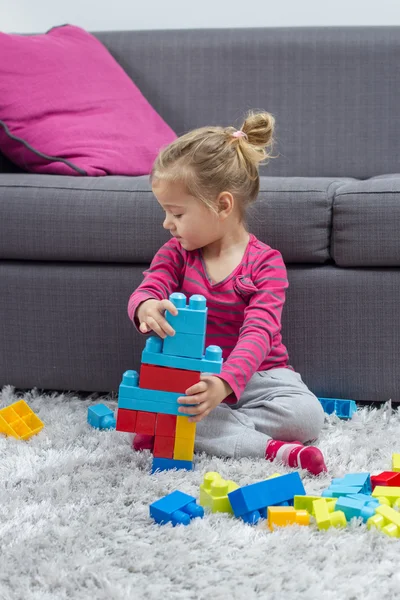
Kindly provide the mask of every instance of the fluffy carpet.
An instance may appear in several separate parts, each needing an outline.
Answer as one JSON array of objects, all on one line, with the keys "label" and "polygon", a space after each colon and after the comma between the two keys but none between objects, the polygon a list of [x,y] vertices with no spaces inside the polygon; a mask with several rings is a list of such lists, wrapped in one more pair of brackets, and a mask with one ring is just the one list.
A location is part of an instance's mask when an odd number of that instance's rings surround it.
[{"label": "fluffy carpet", "polygon": [[[177,488],[198,497],[199,485],[205,472],[212,470],[243,485],[263,479],[277,470],[277,466],[261,460],[223,460],[203,456],[197,457],[195,472],[166,472],[149,476],[151,458],[148,452],[138,454],[131,450],[128,434],[90,429],[86,422],[87,410],[94,397],[84,399],[72,394],[18,394],[8,386],[1,391],[0,408],[23,397],[45,423],[45,428],[40,434],[26,442],[0,436],[0,538],[1,542],[0,600],[125,599],[247,599],[260,598],[293,600],[384,599],[398,598],[400,593],[399,542],[354,522],[345,530],[318,531],[313,528],[290,527],[271,533],[249,526],[227,515],[208,515],[194,521],[187,527],[157,526],[149,519],[148,504]],[[343,476],[346,472],[390,470],[392,453],[400,451],[400,416],[386,405],[378,409],[361,409],[351,422],[340,421],[334,414],[327,418],[319,444],[327,459],[329,476],[314,478],[302,473],[307,493],[318,494],[329,484],[330,478]],[[116,399],[98,397],[94,399],[115,408]],[[287,473],[288,469],[280,467],[278,472]]]}]

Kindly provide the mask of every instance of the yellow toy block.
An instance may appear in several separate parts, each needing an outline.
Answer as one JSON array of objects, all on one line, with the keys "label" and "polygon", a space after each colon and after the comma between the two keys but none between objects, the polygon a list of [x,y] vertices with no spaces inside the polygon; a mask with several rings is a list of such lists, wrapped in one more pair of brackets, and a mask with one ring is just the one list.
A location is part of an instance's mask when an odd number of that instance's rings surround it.
[{"label": "yellow toy block", "polygon": [[230,480],[224,480],[218,472],[209,472],[205,474],[203,482],[200,486],[200,498],[199,503],[201,506],[209,508],[213,513],[220,512],[233,513],[233,511],[227,494],[239,488],[239,485]]},{"label": "yellow toy block", "polygon": [[396,472],[400,472],[400,454],[397,453],[396,455],[396,453],[392,455],[392,471]]},{"label": "yellow toy block", "polygon": [[297,510],[293,507],[275,506],[268,506],[268,528],[272,531],[277,527],[282,527],[295,524],[306,526],[310,524],[310,514],[305,510]]},{"label": "yellow toy block", "polygon": [[378,499],[380,503],[390,506],[399,505],[398,501],[400,497],[400,487],[382,486],[376,486],[372,492],[372,496]]},{"label": "yellow toy block", "polygon": [[374,527],[380,530],[385,534],[391,537],[400,537],[400,514],[392,508],[386,505],[380,505],[376,507],[376,514],[368,519],[367,524],[367,528],[370,529]]},{"label": "yellow toy block", "polygon": [[44,426],[44,424],[31,409],[24,400],[20,400],[7,407],[0,410],[0,433],[20,439],[26,440],[38,433],[39,433]]},{"label": "yellow toy block", "polygon": [[174,448],[173,459],[178,460],[192,461],[194,452],[194,439],[188,439],[176,437],[175,439]]},{"label": "yellow toy block", "polygon": [[346,527],[347,523],[345,515],[342,511],[337,511],[329,512],[328,505],[324,498],[322,499],[318,499],[313,501],[313,509],[318,529],[327,529],[332,526],[337,527]]},{"label": "yellow toy block", "polygon": [[310,514],[314,516],[313,502],[321,499],[325,500],[328,508],[328,512],[333,512],[336,504],[337,498],[330,498],[318,496],[298,495],[294,495],[294,508],[297,510],[306,510]]},{"label": "yellow toy block", "polygon": [[194,441],[196,433],[196,422],[189,422],[188,418],[184,416],[177,416],[175,438],[182,438],[192,440]]}]

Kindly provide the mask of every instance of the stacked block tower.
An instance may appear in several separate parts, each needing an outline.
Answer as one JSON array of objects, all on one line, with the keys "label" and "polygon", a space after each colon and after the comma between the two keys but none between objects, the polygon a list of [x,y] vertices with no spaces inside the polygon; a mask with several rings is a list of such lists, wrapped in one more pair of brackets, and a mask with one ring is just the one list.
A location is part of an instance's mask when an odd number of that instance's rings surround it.
[{"label": "stacked block tower", "polygon": [[164,340],[155,336],[148,337],[142,356],[140,375],[134,370],[125,371],[119,390],[117,421],[116,430],[121,431],[155,436],[152,471],[177,468],[191,470],[193,466],[193,458],[196,424],[188,421],[188,417],[179,413],[178,408],[185,405],[178,404],[177,399],[185,394],[186,389],[199,382],[201,373],[218,374],[222,367],[222,349],[218,346],[208,346],[204,353],[207,316],[206,298],[201,295],[191,295],[188,305],[186,296],[181,293],[172,293],[168,299],[177,307],[178,313],[175,317],[166,311],[165,317],[175,331],[175,336],[169,336]]}]

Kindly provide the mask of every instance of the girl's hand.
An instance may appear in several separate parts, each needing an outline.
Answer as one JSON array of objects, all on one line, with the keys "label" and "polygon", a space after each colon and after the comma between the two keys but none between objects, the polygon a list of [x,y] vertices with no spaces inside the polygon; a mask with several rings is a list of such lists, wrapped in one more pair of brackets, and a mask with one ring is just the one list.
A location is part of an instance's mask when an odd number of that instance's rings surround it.
[{"label": "girl's hand", "polygon": [[178,403],[183,404],[196,404],[196,406],[190,407],[181,407],[178,412],[181,414],[193,415],[188,419],[191,422],[199,422],[205,417],[227,397],[232,391],[231,386],[217,376],[205,375],[201,375],[201,381],[188,388],[185,393],[187,397],[178,397]]},{"label": "girl's hand", "polygon": [[153,331],[163,339],[168,335],[171,336],[175,335],[175,331],[167,321],[164,316],[166,310],[175,316],[179,313],[174,304],[170,301],[165,299],[160,301],[155,299],[150,299],[141,303],[138,308],[135,315],[140,324],[139,328],[142,333],[146,333]]}]

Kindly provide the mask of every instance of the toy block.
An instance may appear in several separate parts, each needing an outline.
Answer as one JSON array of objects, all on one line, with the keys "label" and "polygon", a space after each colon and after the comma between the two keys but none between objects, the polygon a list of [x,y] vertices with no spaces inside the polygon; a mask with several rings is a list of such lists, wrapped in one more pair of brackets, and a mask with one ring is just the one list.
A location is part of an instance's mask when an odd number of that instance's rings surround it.
[{"label": "toy block", "polygon": [[329,512],[325,499],[318,499],[313,502],[313,511],[317,525],[318,529],[322,530],[328,529],[333,526],[334,527],[345,527],[347,523],[346,518],[343,511],[337,511]]},{"label": "toy block", "polygon": [[359,501],[355,498],[344,497],[340,497],[337,501],[336,506],[336,511],[342,511],[345,516],[347,521],[349,521],[353,518],[361,518],[365,523],[371,517],[375,514],[375,510],[378,505],[378,503],[367,504]]},{"label": "toy block", "polygon": [[211,345],[206,348],[204,358],[200,359],[187,358],[168,355],[162,353],[163,340],[154,336],[150,336],[146,341],[145,348],[142,353],[142,363],[193,371],[211,373],[215,374],[220,373],[222,366],[222,350],[219,346]]},{"label": "toy block", "polygon": [[400,454],[396,454],[395,452],[392,456],[392,470],[395,472],[400,472]]},{"label": "toy block", "polygon": [[400,495],[400,487],[384,486],[376,486],[372,493],[372,497],[378,499],[381,504],[386,504],[392,506],[399,506],[400,502],[398,502]]},{"label": "toy block", "polygon": [[162,458],[154,457],[153,459],[151,472],[154,473],[158,471],[170,470],[174,469],[181,470],[181,469],[186,470],[193,470],[193,463],[190,461]]},{"label": "toy block", "polygon": [[343,486],[335,485],[328,488],[321,493],[321,496],[325,498],[327,497],[336,498],[343,496],[353,495],[358,493],[362,493],[362,486]]},{"label": "toy block", "polygon": [[130,399],[157,402],[157,401],[164,402],[176,402],[177,398],[181,396],[182,394],[174,392],[168,392],[157,390],[140,388],[138,385],[138,375],[136,371],[126,371],[123,376],[123,379],[119,387],[119,398],[126,400]]},{"label": "toy block", "polygon": [[116,427],[117,431],[133,433],[137,432],[136,431],[136,427],[137,411],[124,409],[122,408],[118,408],[117,415],[117,420]]},{"label": "toy block", "polygon": [[268,527],[272,532],[277,527],[282,527],[295,524],[303,526],[308,526],[310,523],[310,514],[305,510],[296,510],[294,507],[268,506]]},{"label": "toy block", "polygon": [[180,413],[178,411],[181,405],[177,403],[175,404],[168,402],[154,402],[139,400],[127,399],[127,400],[119,398],[118,403],[118,408],[134,411],[140,411],[161,414],[173,415],[178,416]]},{"label": "toy block", "polygon": [[176,433],[176,437],[179,438],[189,440],[194,440],[196,433],[196,422],[190,422],[186,416],[177,416]]},{"label": "toy block", "polygon": [[314,515],[313,505],[313,501],[323,499],[327,503],[328,511],[331,512],[333,511],[336,504],[337,499],[327,498],[323,498],[320,496],[311,496],[295,495],[294,498],[294,508],[297,510],[306,510],[309,514]]},{"label": "toy block", "polygon": [[174,336],[168,336],[164,339],[163,348],[163,355],[171,355],[177,357],[183,357],[197,359],[202,359],[204,356],[205,334],[176,333]]},{"label": "toy block", "polygon": [[234,482],[230,480],[224,480],[218,472],[209,472],[205,474],[203,482],[200,486],[200,498],[199,502],[201,506],[206,507],[213,513],[219,512],[230,513],[234,513],[227,494],[239,488],[239,486]]},{"label": "toy block", "polygon": [[95,428],[102,429],[116,429],[116,422],[113,411],[103,404],[101,403],[88,408],[88,413],[87,420],[88,424]]},{"label": "toy block", "polygon": [[158,436],[170,437],[175,438],[176,430],[177,418],[187,420],[187,417],[178,417],[174,415],[164,414],[158,414],[156,422],[155,435]]},{"label": "toy block", "polygon": [[0,434],[4,434],[19,439],[27,440],[41,431],[45,424],[41,421],[24,400],[20,400],[0,410]]},{"label": "toy block", "polygon": [[166,310],[165,316],[166,320],[174,329],[178,333],[185,333],[194,334],[205,333],[206,329],[207,314],[206,299],[204,296],[196,294],[191,296],[189,299],[189,304],[187,304],[187,300],[185,295],[181,293],[174,293],[169,296],[169,300],[178,308],[178,315],[174,316],[167,311]]},{"label": "toy block", "polygon": [[177,369],[166,367],[162,367],[155,365],[142,364],[140,371],[140,387],[146,389],[150,389],[171,392],[175,392],[183,395],[188,388],[200,381],[200,372]]},{"label": "toy block", "polygon": [[362,487],[361,493],[370,494],[371,492],[371,485],[370,474],[367,472],[362,472],[360,473],[347,473],[344,477],[340,478],[334,478],[331,482],[330,487],[338,485],[347,487],[351,486]]},{"label": "toy block", "polygon": [[363,494],[359,493],[361,494],[348,495],[347,498],[349,498],[354,499],[363,504],[369,505],[371,506],[375,506],[379,504],[379,499],[375,498],[370,495]]},{"label": "toy block", "polygon": [[155,437],[153,451],[153,456],[157,458],[161,458],[172,459],[174,452],[175,438],[171,437],[156,435]]},{"label": "toy block", "polygon": [[372,490],[377,486],[381,486],[400,487],[400,473],[396,472],[388,471],[384,471],[377,475],[371,477],[371,482]]},{"label": "toy block", "polygon": [[384,505],[380,505],[376,507],[376,514],[368,519],[367,524],[367,528],[370,529],[374,527],[380,530],[385,534],[391,537],[400,537],[400,516],[399,512],[388,506]]},{"label": "toy block", "polygon": [[318,398],[322,406],[325,413],[330,414],[335,413],[339,418],[344,419],[351,419],[354,414],[357,410],[356,402],[352,400],[343,399],[327,398]]},{"label": "toy block", "polygon": [[175,440],[173,458],[177,460],[192,461],[194,452],[194,437],[192,440],[183,438],[178,438],[176,435]]},{"label": "toy block", "polygon": [[286,475],[269,479],[242,487],[227,494],[234,513],[236,517],[242,518],[245,522],[253,524],[257,523],[262,518],[266,518],[266,510],[268,506],[280,504],[283,502],[293,503],[294,495],[305,495],[305,490],[298,472],[294,472]]},{"label": "toy block", "polygon": [[153,503],[150,506],[150,517],[154,519],[158,524],[163,524],[171,522],[174,527],[176,524],[188,525],[193,518],[198,517],[202,518],[204,515],[204,509],[196,503],[196,499],[193,497],[177,490]]},{"label": "toy block", "polygon": [[155,435],[155,431],[157,414],[151,412],[137,411],[136,429],[136,433],[140,434],[144,434],[153,436]]}]

